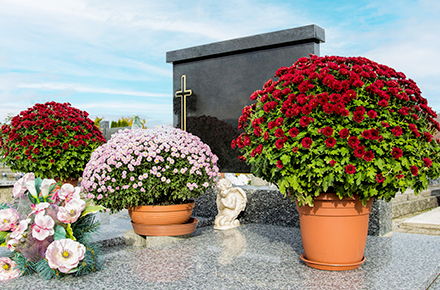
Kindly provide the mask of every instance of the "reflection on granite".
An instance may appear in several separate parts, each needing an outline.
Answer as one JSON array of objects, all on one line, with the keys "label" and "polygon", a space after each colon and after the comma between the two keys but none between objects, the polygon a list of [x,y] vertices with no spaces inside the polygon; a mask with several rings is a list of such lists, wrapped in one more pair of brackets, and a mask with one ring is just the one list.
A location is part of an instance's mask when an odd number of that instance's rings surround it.
[{"label": "reflection on granite", "polygon": [[150,248],[120,247],[115,250],[108,249],[105,255],[104,269],[91,275],[80,277],[69,277],[53,281],[45,281],[35,276],[27,276],[5,282],[0,282],[0,289],[339,289],[399,289],[403,290],[426,289],[435,279],[440,272],[440,236],[435,236],[395,233],[389,237],[368,236],[365,254],[367,261],[355,270],[336,272],[321,271],[307,267],[298,257],[303,252],[299,228],[257,224],[247,224],[231,230],[223,231],[216,231],[209,227],[198,228],[189,239]]}]

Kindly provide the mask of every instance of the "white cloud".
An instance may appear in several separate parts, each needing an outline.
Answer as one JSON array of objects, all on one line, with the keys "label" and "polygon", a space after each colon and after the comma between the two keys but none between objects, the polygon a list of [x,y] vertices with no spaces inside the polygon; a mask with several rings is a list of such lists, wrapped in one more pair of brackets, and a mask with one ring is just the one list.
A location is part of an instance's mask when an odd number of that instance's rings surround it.
[{"label": "white cloud", "polygon": [[116,95],[123,95],[144,97],[157,98],[170,98],[170,94],[134,91],[113,89],[111,88],[102,88],[90,87],[84,86],[80,84],[52,83],[36,83],[32,84],[28,83],[26,84],[18,84],[17,87],[20,88],[32,89],[36,89],[44,91],[59,90],[65,90],[74,92],[89,93],[96,93]]}]

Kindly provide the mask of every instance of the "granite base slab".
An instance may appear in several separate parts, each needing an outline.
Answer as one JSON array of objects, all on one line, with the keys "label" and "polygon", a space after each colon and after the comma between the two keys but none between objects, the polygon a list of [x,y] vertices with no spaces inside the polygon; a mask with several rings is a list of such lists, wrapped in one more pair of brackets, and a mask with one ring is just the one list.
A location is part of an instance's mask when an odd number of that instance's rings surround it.
[{"label": "granite base slab", "polygon": [[234,229],[223,231],[217,231],[210,227],[197,228],[191,237],[178,242],[146,248],[123,246],[109,249],[105,255],[104,269],[91,275],[80,277],[68,277],[46,282],[37,276],[27,276],[0,283],[0,289],[331,289],[398,289],[405,290],[426,289],[433,283],[440,273],[440,236],[435,236],[395,233],[388,237],[368,236],[365,254],[367,261],[355,270],[336,272],[322,271],[307,267],[299,258],[303,251],[299,228],[257,224],[247,224]]}]

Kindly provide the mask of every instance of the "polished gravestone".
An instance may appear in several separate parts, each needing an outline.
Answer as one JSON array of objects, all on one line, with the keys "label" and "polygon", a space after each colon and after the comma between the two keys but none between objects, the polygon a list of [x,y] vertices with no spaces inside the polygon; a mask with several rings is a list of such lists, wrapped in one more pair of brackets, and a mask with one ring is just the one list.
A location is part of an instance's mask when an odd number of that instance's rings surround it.
[{"label": "polished gravestone", "polygon": [[[201,139],[212,147],[218,147],[212,139],[222,142],[224,147],[229,147],[233,137],[227,135],[225,131],[233,131],[236,127],[243,108],[251,103],[249,96],[256,90],[261,89],[267,80],[273,78],[277,69],[282,66],[290,66],[301,57],[305,57],[312,53],[319,56],[319,44],[325,40],[325,30],[315,25],[301,27],[246,37],[166,52],[166,61],[173,64],[174,118],[173,123],[175,127],[187,127],[189,132],[195,132]],[[234,154],[226,149],[222,151],[217,149],[213,152],[220,156],[220,171],[225,172],[249,172],[249,168],[242,165],[237,159],[238,153]],[[201,116],[218,119],[208,124],[204,119],[197,119]],[[223,164],[222,159],[235,160],[231,163]],[[227,128],[228,123],[232,129]]]}]

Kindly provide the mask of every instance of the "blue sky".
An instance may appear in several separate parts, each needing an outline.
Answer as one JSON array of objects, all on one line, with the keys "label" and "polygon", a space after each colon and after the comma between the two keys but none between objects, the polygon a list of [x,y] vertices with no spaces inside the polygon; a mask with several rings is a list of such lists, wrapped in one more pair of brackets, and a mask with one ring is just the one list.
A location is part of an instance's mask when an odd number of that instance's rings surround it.
[{"label": "blue sky", "polygon": [[440,46],[440,1],[434,0],[418,1],[396,0],[366,1],[266,1],[238,0],[206,1],[108,0],[0,0],[0,123],[9,115],[14,115],[34,104],[48,101],[69,102],[75,107],[89,112],[91,118],[102,117],[109,121],[131,116],[135,114],[146,120],[148,128],[160,124],[172,124],[172,65],[165,62],[165,52],[203,44],[312,24],[322,27],[326,32],[326,42],[321,45],[321,55],[363,56],[392,67],[416,81],[428,103],[435,111],[440,111],[440,58],[438,54]]}]

